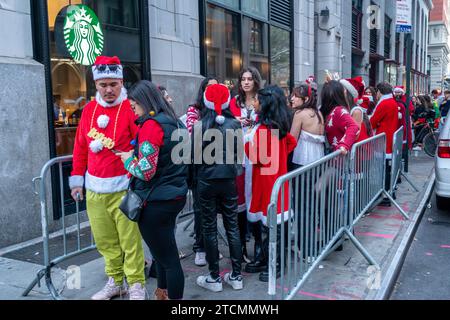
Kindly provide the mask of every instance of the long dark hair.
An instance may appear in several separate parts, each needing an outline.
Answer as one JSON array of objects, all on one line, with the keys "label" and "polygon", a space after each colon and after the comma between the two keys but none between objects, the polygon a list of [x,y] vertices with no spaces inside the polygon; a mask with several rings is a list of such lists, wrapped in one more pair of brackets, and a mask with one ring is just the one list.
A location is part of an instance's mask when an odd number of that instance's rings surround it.
[{"label": "long dark hair", "polygon": [[261,88],[262,84],[262,78],[259,71],[255,68],[250,66],[246,68],[245,68],[240,72],[238,82],[238,88],[239,86],[238,92],[237,103],[239,107],[243,108],[245,104],[246,98],[246,94],[243,89],[242,86],[242,79],[244,74],[248,72],[252,74],[252,77],[254,81],[254,90],[256,94]]},{"label": "long dark hair", "polygon": [[148,117],[151,112],[155,112],[155,116],[159,114],[159,113],[163,113],[177,122],[178,119],[174,110],[170,104],[165,100],[161,91],[155,84],[149,81],[145,80],[141,80],[132,86],[128,92],[128,98],[138,103],[144,110],[146,114],[142,118]]},{"label": "long dark hair", "polygon": [[205,109],[204,98],[204,93],[208,85],[209,81],[216,80],[219,84],[219,80],[215,77],[208,76],[201,82],[197,95],[195,104],[191,105],[197,109],[197,110],[202,111]]},{"label": "long dark hair", "polygon": [[280,139],[284,138],[289,133],[291,124],[291,113],[287,104],[287,100],[282,89],[277,86],[270,86],[258,91],[258,98],[260,105],[260,109],[258,123],[264,124],[271,129],[278,129],[280,132]]},{"label": "long dark hair", "polygon": [[[308,109],[310,109],[314,111],[319,120],[320,125],[322,122],[317,105],[317,90],[314,88],[309,84],[303,84],[299,86],[294,88],[292,94],[298,98],[300,98],[304,100],[305,101],[303,105],[299,107],[295,107],[293,108],[294,112],[302,111]],[[307,102],[306,98],[308,98]]]},{"label": "long dark hair", "polygon": [[349,112],[349,108],[344,92],[344,88],[342,84],[337,81],[333,80],[324,85],[321,96],[321,101],[322,105],[320,110],[326,122],[328,115],[333,111],[333,109],[340,106],[346,108]]}]

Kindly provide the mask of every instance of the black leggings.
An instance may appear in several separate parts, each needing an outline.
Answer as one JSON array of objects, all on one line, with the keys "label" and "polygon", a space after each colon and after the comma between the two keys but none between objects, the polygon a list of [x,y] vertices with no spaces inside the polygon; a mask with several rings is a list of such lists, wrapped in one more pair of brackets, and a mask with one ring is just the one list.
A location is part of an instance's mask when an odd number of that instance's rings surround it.
[{"label": "black leggings", "polygon": [[174,300],[179,300],[183,298],[184,286],[184,276],[179,257],[178,250],[175,238],[175,228],[176,218],[179,213],[184,207],[186,202],[186,198],[179,200],[150,202],[146,207],[142,213],[138,224],[142,236],[150,250],[156,263],[158,288],[168,290],[169,299]]}]

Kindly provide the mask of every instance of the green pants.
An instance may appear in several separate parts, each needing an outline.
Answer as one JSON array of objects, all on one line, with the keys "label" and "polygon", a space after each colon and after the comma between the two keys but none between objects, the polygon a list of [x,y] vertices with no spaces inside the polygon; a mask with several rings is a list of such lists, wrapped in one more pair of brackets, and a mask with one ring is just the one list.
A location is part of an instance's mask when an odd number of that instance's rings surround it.
[{"label": "green pants", "polygon": [[131,221],[120,211],[119,207],[122,198],[127,192],[123,192],[108,194],[98,194],[87,190],[87,211],[91,227],[98,250],[105,260],[105,271],[108,276],[114,278],[116,284],[121,285],[125,276],[129,285],[131,286],[136,283],[145,284],[144,263],[144,256],[141,235],[137,224]]}]

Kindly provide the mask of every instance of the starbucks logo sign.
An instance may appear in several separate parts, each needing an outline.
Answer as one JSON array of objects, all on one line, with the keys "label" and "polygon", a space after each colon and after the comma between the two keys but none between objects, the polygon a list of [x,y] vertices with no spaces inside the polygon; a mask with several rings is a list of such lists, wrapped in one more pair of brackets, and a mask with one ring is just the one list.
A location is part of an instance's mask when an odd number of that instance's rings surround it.
[{"label": "starbucks logo sign", "polygon": [[104,38],[100,23],[95,13],[88,7],[84,5],[73,5],[68,7],[67,14],[64,25],[64,37],[66,46],[70,54],[77,63],[88,66],[93,64],[98,56],[102,53],[104,41]]}]

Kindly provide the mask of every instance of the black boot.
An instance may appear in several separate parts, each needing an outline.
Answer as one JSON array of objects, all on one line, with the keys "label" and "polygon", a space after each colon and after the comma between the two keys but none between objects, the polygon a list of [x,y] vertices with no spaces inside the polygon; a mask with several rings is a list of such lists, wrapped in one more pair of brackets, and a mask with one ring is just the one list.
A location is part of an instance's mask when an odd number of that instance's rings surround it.
[{"label": "black boot", "polygon": [[[259,274],[259,279],[261,282],[265,282],[265,283],[269,282],[269,273],[267,268],[265,268],[267,269]],[[279,265],[277,265],[276,275],[277,279],[280,278],[281,274],[281,269]]]},{"label": "black boot", "polygon": [[258,273],[263,271],[268,268],[267,267],[267,258],[266,258],[262,248],[262,243],[260,242],[255,241],[254,252],[254,260],[246,265],[245,268],[245,272],[250,273]]}]

